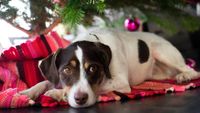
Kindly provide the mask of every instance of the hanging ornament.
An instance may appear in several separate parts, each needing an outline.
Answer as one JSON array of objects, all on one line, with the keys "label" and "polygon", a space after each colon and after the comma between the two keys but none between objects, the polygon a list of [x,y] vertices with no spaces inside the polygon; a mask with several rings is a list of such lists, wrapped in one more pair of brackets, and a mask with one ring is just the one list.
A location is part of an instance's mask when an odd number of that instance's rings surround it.
[{"label": "hanging ornament", "polygon": [[126,29],[130,31],[135,31],[139,29],[141,22],[139,18],[135,18],[133,19],[127,18],[124,23],[125,30]]}]

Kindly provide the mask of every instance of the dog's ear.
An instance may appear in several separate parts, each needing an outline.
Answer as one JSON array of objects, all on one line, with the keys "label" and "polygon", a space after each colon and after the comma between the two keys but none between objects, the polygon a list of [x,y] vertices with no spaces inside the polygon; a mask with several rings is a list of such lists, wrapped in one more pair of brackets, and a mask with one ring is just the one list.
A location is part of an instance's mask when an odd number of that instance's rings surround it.
[{"label": "dog's ear", "polygon": [[39,65],[39,68],[45,78],[56,85],[59,83],[59,79],[58,68],[56,64],[56,60],[58,55],[60,54],[61,50],[62,49],[60,49],[55,52],[57,53],[54,53],[48,56],[47,58],[43,59]]},{"label": "dog's ear", "polygon": [[112,53],[110,47],[104,44],[100,43],[98,43],[98,47],[100,48],[103,53],[104,54],[100,54],[103,56],[101,56],[104,67],[104,72],[105,70],[106,77],[110,79],[111,78],[111,74],[109,69],[110,61],[111,63]]}]

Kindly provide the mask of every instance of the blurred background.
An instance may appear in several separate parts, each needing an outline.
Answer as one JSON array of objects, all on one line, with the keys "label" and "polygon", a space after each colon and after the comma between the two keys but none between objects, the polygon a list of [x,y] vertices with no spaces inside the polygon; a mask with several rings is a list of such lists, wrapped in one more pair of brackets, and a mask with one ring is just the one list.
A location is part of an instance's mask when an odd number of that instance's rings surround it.
[{"label": "blurred background", "polygon": [[118,29],[130,32],[138,31],[151,32],[155,33],[165,38],[174,44],[183,54],[185,58],[189,58],[194,59],[197,63],[197,67],[199,67],[200,63],[200,0],[0,0],[0,49],[1,51],[6,49],[13,45],[18,45],[24,41],[33,39],[36,36],[40,34],[46,34],[51,31],[55,31],[59,33],[62,37],[68,40],[73,40],[76,36],[76,35],[89,29],[100,28],[106,28],[106,27]]}]

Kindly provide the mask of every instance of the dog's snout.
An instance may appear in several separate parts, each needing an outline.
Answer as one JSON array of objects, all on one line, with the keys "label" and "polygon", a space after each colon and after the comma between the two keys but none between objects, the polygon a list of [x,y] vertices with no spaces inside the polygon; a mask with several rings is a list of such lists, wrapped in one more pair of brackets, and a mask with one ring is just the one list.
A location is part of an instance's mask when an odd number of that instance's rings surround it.
[{"label": "dog's snout", "polygon": [[77,92],[74,96],[75,101],[78,105],[82,105],[86,103],[88,99],[88,94],[83,92]]}]

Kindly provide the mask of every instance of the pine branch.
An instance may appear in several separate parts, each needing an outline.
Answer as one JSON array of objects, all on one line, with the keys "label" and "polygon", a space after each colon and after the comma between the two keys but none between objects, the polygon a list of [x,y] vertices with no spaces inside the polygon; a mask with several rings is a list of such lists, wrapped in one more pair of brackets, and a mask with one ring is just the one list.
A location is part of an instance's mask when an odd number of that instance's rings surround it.
[{"label": "pine branch", "polygon": [[63,23],[68,25],[71,28],[75,27],[78,24],[82,22],[83,19],[84,21],[85,15],[85,14],[89,15],[89,12],[93,12],[94,11],[102,13],[104,11],[105,7],[105,5],[104,0],[83,0],[85,1],[79,0],[68,0],[67,3],[68,4],[63,7],[64,8],[57,7],[58,13],[59,11],[62,19],[62,21]]},{"label": "pine branch", "polygon": [[98,3],[97,1],[96,8],[99,13],[103,13],[106,7],[106,5],[103,1],[99,1]]},{"label": "pine branch", "polygon": [[84,11],[83,10],[79,8],[75,8],[71,6],[67,6],[69,7],[65,7],[61,12],[62,21],[63,23],[68,25],[70,28],[74,27],[78,24],[80,23],[84,16]]}]

